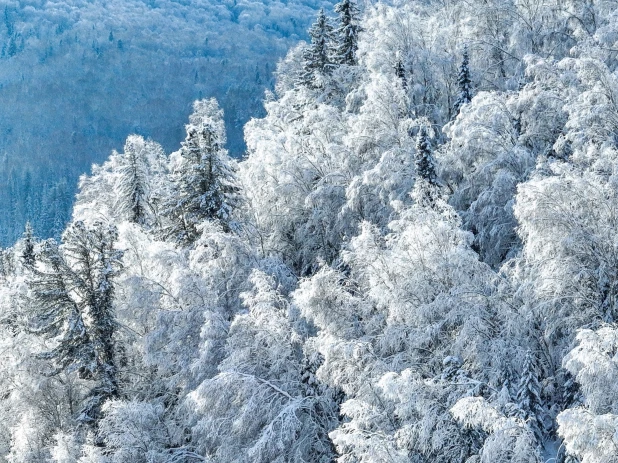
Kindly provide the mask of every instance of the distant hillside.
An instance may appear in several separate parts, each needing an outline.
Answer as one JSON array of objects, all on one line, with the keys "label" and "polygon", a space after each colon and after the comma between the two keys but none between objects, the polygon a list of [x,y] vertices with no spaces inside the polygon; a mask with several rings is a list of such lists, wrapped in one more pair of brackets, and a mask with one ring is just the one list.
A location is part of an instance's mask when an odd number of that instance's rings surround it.
[{"label": "distant hillside", "polygon": [[37,234],[42,237],[60,233],[67,218],[78,176],[89,170],[90,164],[104,160],[113,149],[120,149],[127,135],[137,133],[157,140],[169,151],[175,149],[182,138],[184,123],[196,98],[215,95],[224,107],[231,154],[239,156],[243,153],[242,126],[250,117],[262,115],[263,90],[272,85],[272,72],[278,59],[293,44],[302,39],[318,8],[333,3],[319,0],[262,1],[113,0],[109,1],[12,1],[0,13],[0,218],[0,245],[9,245],[21,234],[26,220],[32,221]]}]

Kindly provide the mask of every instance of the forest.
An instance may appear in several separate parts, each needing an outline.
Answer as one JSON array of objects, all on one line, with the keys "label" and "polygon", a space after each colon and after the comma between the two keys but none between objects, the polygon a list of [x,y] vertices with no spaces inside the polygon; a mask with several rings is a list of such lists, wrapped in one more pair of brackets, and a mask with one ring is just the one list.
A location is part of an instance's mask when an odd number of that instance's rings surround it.
[{"label": "forest", "polygon": [[0,222],[0,246],[11,246],[20,236],[28,220],[35,227],[40,237],[59,239],[70,217],[79,176],[89,171],[92,163],[102,163],[114,148],[120,151],[128,135],[137,134],[155,139],[170,153],[184,138],[183,124],[190,113],[192,100],[215,96],[224,110],[229,149],[232,156],[240,157],[244,151],[243,126],[250,118],[264,115],[262,101],[265,89],[273,89],[272,73],[278,61],[294,43],[306,38],[306,31],[320,6],[332,8],[333,0],[96,0],[4,0],[0,5],[0,136],[0,215],[8,218]]},{"label": "forest", "polygon": [[297,42],[275,66],[273,87],[263,95],[263,111],[244,125],[245,156],[230,156],[224,105],[209,94],[194,101],[176,152],[140,133],[129,135],[121,148],[80,178],[71,214],[59,237],[49,239],[28,222],[15,244],[0,251],[0,463],[618,463],[618,1],[612,0],[395,0],[359,3],[343,0],[314,14],[306,41]]}]

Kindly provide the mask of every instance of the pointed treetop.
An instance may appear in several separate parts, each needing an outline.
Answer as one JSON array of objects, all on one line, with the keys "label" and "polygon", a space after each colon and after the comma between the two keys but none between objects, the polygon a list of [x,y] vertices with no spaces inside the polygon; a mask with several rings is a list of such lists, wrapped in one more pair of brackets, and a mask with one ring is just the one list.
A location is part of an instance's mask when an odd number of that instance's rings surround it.
[{"label": "pointed treetop", "polygon": [[541,372],[535,355],[528,349],[526,354],[517,392],[516,400],[519,407],[524,418],[539,441],[543,438],[543,419],[545,414],[542,406],[543,402],[541,395],[542,388],[539,380]]},{"label": "pointed treetop", "polygon": [[396,75],[400,80],[403,88],[404,90],[407,89],[407,81],[405,68],[401,59],[399,59],[394,67]]},{"label": "pointed treetop", "polygon": [[34,235],[33,230],[29,221],[26,223],[25,230],[23,236],[24,248],[22,254],[22,258],[25,265],[30,266],[34,265],[35,261],[35,252],[34,248],[35,244],[35,239]]},{"label": "pointed treetop", "polygon": [[320,9],[316,20],[308,31],[312,41],[303,53],[303,69],[299,81],[300,84],[313,88],[319,88],[322,77],[331,73],[335,66],[332,57],[333,28],[323,9]]},{"label": "pointed treetop", "polygon": [[224,147],[225,139],[225,129],[223,119],[223,113],[215,99],[197,101],[194,105],[194,112],[189,118],[190,122],[186,127],[187,135],[179,153],[180,161],[170,174],[172,191],[164,206],[164,213],[170,222],[168,233],[178,240],[189,244],[194,242],[199,236],[200,224],[206,221],[217,221],[226,232],[230,230],[232,210],[239,204],[239,188],[235,164]]},{"label": "pointed treetop", "polygon": [[417,178],[423,180],[433,186],[437,185],[437,178],[435,170],[435,162],[433,157],[428,133],[426,128],[424,125],[420,127],[417,137],[415,162]]},{"label": "pointed treetop", "polygon": [[459,90],[459,94],[454,106],[455,115],[458,115],[462,106],[468,103],[472,100],[472,90],[469,66],[469,54],[467,44],[463,51],[462,61],[457,79]]},{"label": "pointed treetop", "polygon": [[358,47],[358,35],[361,30],[359,22],[360,11],[355,3],[351,0],[342,0],[334,6],[335,12],[339,14],[339,24],[335,32],[337,40],[336,55],[339,64],[352,65],[357,65],[357,60],[356,54]]}]

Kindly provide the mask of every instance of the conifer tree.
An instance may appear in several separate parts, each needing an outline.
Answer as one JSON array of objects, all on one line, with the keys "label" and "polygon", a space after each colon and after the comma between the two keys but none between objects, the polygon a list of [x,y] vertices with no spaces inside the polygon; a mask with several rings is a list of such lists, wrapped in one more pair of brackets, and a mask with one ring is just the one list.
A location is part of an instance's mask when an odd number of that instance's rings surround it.
[{"label": "conifer tree", "polygon": [[543,413],[541,393],[541,386],[539,382],[540,374],[538,364],[532,352],[527,350],[522,372],[518,387],[516,399],[518,405],[524,418],[540,443],[542,436],[542,432],[543,422],[542,424]]},{"label": "conifer tree", "polygon": [[359,23],[359,18],[360,12],[355,3],[351,0],[342,0],[334,6],[335,12],[339,14],[339,25],[335,31],[337,43],[335,51],[338,64],[353,65],[357,64],[358,35],[361,30]]},{"label": "conifer tree", "polygon": [[17,46],[14,35],[9,38],[8,50],[7,52],[9,57],[15,56],[17,53]]},{"label": "conifer tree", "polygon": [[320,88],[322,85],[320,81],[325,76],[331,73],[335,65],[332,59],[332,53],[331,49],[333,38],[333,28],[325,14],[322,8],[318,14],[316,21],[308,31],[312,41],[303,53],[303,69],[300,78],[300,83],[311,88]]},{"label": "conifer tree", "polygon": [[14,21],[11,17],[9,10],[8,5],[6,5],[4,11],[4,21],[7,31],[8,36],[12,36],[14,32]]},{"label": "conifer tree", "polygon": [[405,69],[402,61],[398,60],[395,66],[395,71],[396,75],[400,80],[403,89],[406,90],[408,85],[406,75]]},{"label": "conifer tree", "polygon": [[460,68],[457,81],[458,82],[459,94],[454,107],[455,115],[458,115],[463,105],[469,103],[472,99],[472,92],[469,65],[469,55],[467,45],[463,52],[462,62]]},{"label": "conifer tree", "polygon": [[23,244],[22,259],[25,265],[30,266],[34,265],[35,261],[35,250],[34,252],[35,240],[33,230],[31,226],[30,222],[27,222],[23,236]]},{"label": "conifer tree", "polygon": [[432,153],[428,134],[425,127],[421,126],[417,137],[415,163],[417,179],[421,180],[432,186],[437,186],[437,178],[435,170],[435,161]]},{"label": "conifer tree", "polygon": [[148,162],[146,150],[149,148],[149,144],[140,137],[136,136],[130,136],[125,143],[124,153],[120,158],[121,164],[119,170],[119,200],[118,207],[127,214],[131,222],[143,225],[146,221],[148,212],[150,208],[148,201]]},{"label": "conifer tree", "polygon": [[30,282],[36,314],[31,320],[31,331],[58,340],[56,347],[42,354],[40,358],[51,360],[56,368],[51,374],[77,372],[80,378],[95,381],[97,385],[87,394],[78,418],[80,422],[93,425],[101,418],[101,407],[105,401],[118,395],[117,372],[114,359],[115,345],[114,336],[117,326],[113,305],[115,285],[114,280],[121,268],[122,253],[114,248],[117,233],[115,228],[97,224],[92,228],[88,228],[80,221],[69,226],[63,236],[63,243],[60,247],[53,239],[43,243],[39,259],[40,264],[34,268],[34,279]]},{"label": "conifer tree", "polygon": [[223,118],[223,113],[215,99],[195,101],[194,112],[190,117],[190,123],[186,127],[187,135],[179,153],[180,159],[171,175],[172,190],[167,202],[166,214],[171,222],[169,233],[180,241],[191,243],[198,238],[198,225],[207,220],[218,221],[226,231],[230,231],[231,212],[237,204],[239,188],[235,172],[235,166],[224,147],[226,139]]}]

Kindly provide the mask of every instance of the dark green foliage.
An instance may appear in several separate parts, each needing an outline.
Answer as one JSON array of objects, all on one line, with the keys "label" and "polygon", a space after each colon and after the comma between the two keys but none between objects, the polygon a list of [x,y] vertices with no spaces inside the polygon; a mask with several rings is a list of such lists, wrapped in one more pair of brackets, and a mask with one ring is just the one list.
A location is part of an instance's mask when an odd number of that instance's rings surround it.
[{"label": "dark green foliage", "polygon": [[171,220],[167,235],[187,244],[194,242],[199,237],[199,225],[205,221],[216,221],[228,232],[231,228],[231,214],[238,202],[239,188],[235,173],[235,169],[224,147],[225,135],[222,118],[222,112],[214,99],[195,103],[196,112],[191,117],[192,123],[187,126],[187,136],[180,151],[181,161],[170,177],[172,186],[164,213]]},{"label": "dark green foliage", "polygon": [[337,43],[335,53],[338,64],[351,65],[357,65],[358,35],[361,30],[359,23],[359,18],[360,12],[355,3],[351,0],[343,0],[335,5],[335,12],[339,14],[339,25],[335,31]]},{"label": "dark green foliage", "polygon": [[408,84],[407,81],[405,69],[403,64],[401,60],[398,60],[395,66],[395,71],[396,75],[400,80],[402,86],[404,90],[407,89]]},{"label": "dark green foliage", "polygon": [[463,52],[462,62],[457,80],[459,89],[459,94],[454,106],[455,115],[458,115],[463,105],[469,103],[472,99],[472,91],[469,64],[469,55],[467,45]]},{"label": "dark green foliage", "polygon": [[34,277],[30,283],[35,313],[30,325],[31,330],[59,341],[55,348],[40,356],[53,362],[54,368],[51,374],[77,372],[80,378],[95,381],[96,385],[88,394],[78,418],[82,422],[93,424],[101,417],[101,406],[108,399],[118,395],[114,357],[114,336],[117,326],[113,309],[114,289],[114,279],[121,268],[122,252],[113,248],[117,235],[115,228],[98,224],[90,229],[80,221],[69,226],[63,236],[63,243],[60,247],[53,239],[42,243],[38,266],[33,268]]},{"label": "dark green foliage", "polygon": [[331,73],[335,66],[332,57],[331,49],[333,37],[333,29],[322,8],[317,17],[316,21],[308,31],[311,38],[311,42],[304,52],[303,57],[304,62],[302,72],[299,83],[311,88],[319,88],[323,86],[322,79]]},{"label": "dark green foliage", "polygon": [[23,244],[22,259],[25,265],[31,267],[35,262],[35,240],[33,231],[29,221],[28,223],[27,221],[25,231],[23,235]]},{"label": "dark green foliage", "polygon": [[417,178],[432,186],[437,185],[437,178],[435,168],[435,161],[432,153],[428,134],[425,127],[421,127],[417,137],[415,163]]}]

